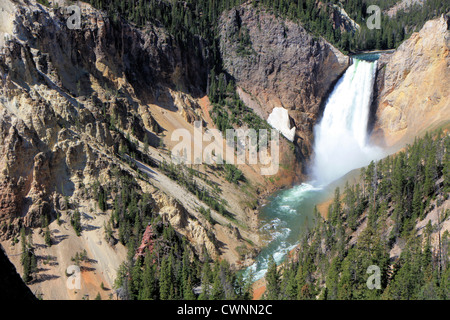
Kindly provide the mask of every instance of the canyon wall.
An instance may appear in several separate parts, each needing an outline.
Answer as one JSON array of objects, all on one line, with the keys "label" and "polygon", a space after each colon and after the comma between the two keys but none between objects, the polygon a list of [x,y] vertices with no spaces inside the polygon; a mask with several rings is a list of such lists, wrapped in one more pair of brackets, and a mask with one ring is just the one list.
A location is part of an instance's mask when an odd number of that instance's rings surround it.
[{"label": "canyon wall", "polygon": [[418,135],[422,134],[426,131],[448,124],[450,117],[450,27],[449,16],[444,16],[427,22],[420,31],[412,34],[410,38],[402,43],[393,54],[382,54],[378,64],[378,74],[377,89],[379,93],[376,99],[377,110],[373,135],[373,139],[382,145],[389,147],[410,142]]},{"label": "canyon wall", "polygon": [[349,58],[343,54],[322,38],[316,37],[307,32],[301,25],[274,15],[262,8],[255,9],[250,5],[242,5],[223,14],[219,25],[220,31],[220,46],[225,69],[235,80],[240,89],[240,96],[257,114],[266,120],[275,107],[282,107],[288,110],[292,126],[296,127],[296,141],[304,158],[308,158],[311,153],[313,127],[317,120],[327,96],[337,80],[343,73],[349,65]]},{"label": "canyon wall", "polygon": [[[146,194],[153,210],[188,240],[199,254],[205,247],[211,257],[225,256],[233,263],[241,259],[235,248],[245,243],[233,232],[224,232],[217,238],[214,230],[231,223],[214,211],[210,214],[221,223],[213,227],[198,210],[209,207],[158,170],[158,163],[170,161],[170,152],[164,146],[170,139],[171,129],[182,126],[192,128],[191,119],[204,117],[197,99],[204,97],[208,71],[202,53],[202,40],[197,38],[195,47],[182,49],[168,32],[154,25],[139,29],[123,20],[113,21],[108,15],[81,2],[82,24],[80,29],[68,29],[66,23],[69,16],[63,8],[47,7],[34,2],[5,0],[0,2],[0,196],[0,238],[5,251],[21,274],[19,231],[25,227],[35,245],[39,271],[31,290],[43,294],[45,299],[78,299],[84,294],[95,294],[102,283],[111,289],[119,266],[126,258],[126,248],[118,241],[105,241],[106,229],[120,184],[118,173],[134,181],[133,187]],[[87,285],[77,294],[67,289],[65,271],[75,253],[85,250],[96,263],[96,271],[83,273]],[[238,216],[237,221],[254,218],[254,212],[243,210],[246,196],[242,195],[239,203],[228,209]],[[92,187],[97,184],[108,190],[105,213],[98,209],[98,196]],[[76,235],[70,223],[75,210],[81,211],[82,236]],[[49,248],[45,243],[42,233],[47,218],[54,245]],[[251,226],[240,233],[253,237],[253,248],[258,246],[258,239]],[[148,162],[139,168],[130,158],[137,153]],[[223,185],[231,191],[231,185],[223,178],[217,178]],[[204,179],[198,180],[199,187],[211,188]],[[117,230],[112,230],[113,237],[117,239]],[[46,257],[54,259],[48,265]]]}]

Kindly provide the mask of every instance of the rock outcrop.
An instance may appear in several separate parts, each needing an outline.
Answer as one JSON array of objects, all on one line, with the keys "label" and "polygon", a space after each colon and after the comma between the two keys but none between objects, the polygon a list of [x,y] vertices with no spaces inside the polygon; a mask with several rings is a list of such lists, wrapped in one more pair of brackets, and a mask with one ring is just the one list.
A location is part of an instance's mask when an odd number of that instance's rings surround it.
[{"label": "rock outcrop", "polygon": [[220,25],[220,46],[225,69],[236,81],[237,85],[242,89],[239,93],[244,102],[265,120],[276,106],[286,108],[296,127],[297,139],[300,149],[310,151],[313,127],[320,113],[320,107],[335,82],[343,73],[349,65],[349,58],[321,38],[317,38],[308,33],[302,26],[274,15],[261,8],[257,10],[250,5],[242,5],[223,14]]},{"label": "rock outcrop", "polygon": [[331,8],[333,9],[331,12],[331,19],[333,23],[333,28],[335,29],[339,28],[341,32],[354,32],[360,29],[360,27],[354,20],[350,18],[344,8],[342,8],[338,5],[331,4]]},{"label": "rock outcrop", "polygon": [[179,202],[163,193],[157,192],[154,197],[155,199],[157,209],[159,213],[165,221],[169,221],[172,226],[177,230],[178,230],[189,240],[193,243],[197,250],[197,252],[201,252],[202,248],[205,247],[210,255],[214,258],[218,258],[219,253],[215,244],[215,238],[213,234],[209,234],[206,227],[186,210]]},{"label": "rock outcrop", "polygon": [[148,224],[143,234],[141,243],[139,247],[137,248],[136,252],[135,257],[141,256],[145,256],[145,255],[148,249],[148,252],[152,253],[154,249],[154,234],[152,230],[152,225]]},{"label": "rock outcrop", "polygon": [[386,146],[391,146],[407,142],[419,134],[450,121],[450,24],[449,17],[443,16],[426,23],[420,32],[415,33],[398,48],[394,53],[382,56],[378,64],[379,72],[378,90],[376,120],[373,135],[373,139]]}]

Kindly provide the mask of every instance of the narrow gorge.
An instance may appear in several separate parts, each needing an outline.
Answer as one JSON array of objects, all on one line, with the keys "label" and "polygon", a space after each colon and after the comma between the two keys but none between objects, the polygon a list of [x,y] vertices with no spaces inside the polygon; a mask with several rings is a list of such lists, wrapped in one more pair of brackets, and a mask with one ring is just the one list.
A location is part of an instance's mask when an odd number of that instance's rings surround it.
[{"label": "narrow gorge", "polygon": [[[280,1],[279,5],[264,1],[124,1],[0,0],[0,244],[5,257],[14,265],[17,275],[6,262],[3,267],[15,278],[21,277],[35,297],[52,300],[109,299],[135,300],[248,299],[262,297],[282,300],[288,295],[274,289],[266,274],[280,269],[278,285],[296,273],[295,298],[332,297],[327,269],[331,264],[342,281],[346,276],[339,264],[346,262],[347,253],[333,251],[335,246],[357,248],[367,228],[383,217],[387,230],[379,231],[389,250],[392,265],[399,259],[413,230],[422,235],[429,220],[436,227],[428,233],[431,240],[449,230],[447,171],[450,116],[450,19],[443,6],[418,28],[405,24],[406,33],[368,33],[350,1]],[[244,154],[245,163],[224,163],[214,148],[212,163],[205,157],[190,163],[175,163],[180,135],[189,136],[189,151],[226,145],[225,131],[254,129],[280,132],[277,148],[269,147],[268,155],[278,150],[277,174],[263,175],[264,163],[250,163],[250,154]],[[320,270],[306,270],[303,252],[316,242],[307,236],[323,224],[336,229],[317,234],[316,257],[323,255]],[[404,169],[397,186],[393,172],[415,158],[416,171]],[[417,142],[435,158],[422,158],[409,148]],[[349,201],[350,188],[364,192],[359,202]],[[79,12],[80,25],[73,29],[68,22]],[[68,282],[77,275],[80,286],[75,287]],[[17,289],[30,299],[29,292],[18,285]],[[362,0],[356,5],[361,11],[368,1]],[[360,210],[353,217],[350,202]],[[212,141],[211,132],[225,133]],[[194,138],[199,129],[203,135],[200,142]],[[415,193],[415,209],[409,206]],[[397,208],[402,194],[406,202]],[[80,271],[71,275],[69,267]],[[395,18],[388,19],[390,29]]]}]

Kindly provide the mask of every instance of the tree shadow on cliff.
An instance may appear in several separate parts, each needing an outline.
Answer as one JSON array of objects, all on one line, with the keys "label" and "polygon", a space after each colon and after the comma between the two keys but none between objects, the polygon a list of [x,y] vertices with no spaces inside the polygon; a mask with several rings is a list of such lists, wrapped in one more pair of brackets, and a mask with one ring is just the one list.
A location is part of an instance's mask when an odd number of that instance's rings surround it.
[{"label": "tree shadow on cliff", "polygon": [[60,278],[60,276],[52,274],[38,274],[36,277],[36,279],[32,280],[30,284],[36,284],[41,283],[45,281],[52,280]]},{"label": "tree shadow on cliff", "polygon": [[81,266],[80,269],[82,272],[87,272],[92,271],[92,272],[96,270],[95,268],[86,266]]},{"label": "tree shadow on cliff", "polygon": [[216,238],[214,240],[214,245],[215,243],[216,247],[220,253],[221,254],[226,253],[224,252],[228,249],[228,245],[225,243],[221,241]]},{"label": "tree shadow on cliff", "polygon": [[83,231],[91,231],[100,229],[100,227],[91,225],[84,225],[83,227]]},{"label": "tree shadow on cliff", "polygon": [[69,237],[68,235],[56,235],[58,236],[53,236],[52,243],[54,245],[56,245],[60,243]]},{"label": "tree shadow on cliff", "polygon": [[47,263],[52,261],[56,261],[57,260],[56,256],[46,255],[36,255],[36,259],[39,261],[45,261]]},{"label": "tree shadow on cliff", "polygon": [[84,213],[81,213],[83,219],[90,221],[94,219],[94,218],[86,213],[82,212]]},{"label": "tree shadow on cliff", "polygon": [[[138,169],[141,173],[143,173],[151,179],[156,181],[160,181],[159,180],[155,178],[156,172],[150,168],[151,167],[147,164],[132,158],[130,156],[126,155],[125,156],[128,160],[132,161],[137,165]],[[155,163],[155,167],[157,167],[160,165],[157,163]]]},{"label": "tree shadow on cliff", "polygon": [[98,262],[98,261],[92,258],[87,258],[87,257],[83,260],[86,262],[90,264],[97,264]]}]

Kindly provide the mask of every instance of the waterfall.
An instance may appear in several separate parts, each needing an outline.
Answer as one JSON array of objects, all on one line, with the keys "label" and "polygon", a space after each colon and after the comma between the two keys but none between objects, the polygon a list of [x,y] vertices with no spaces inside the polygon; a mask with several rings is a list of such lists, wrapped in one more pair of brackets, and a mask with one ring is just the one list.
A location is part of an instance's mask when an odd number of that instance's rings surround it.
[{"label": "waterfall", "polygon": [[308,223],[308,219],[313,219],[314,206],[329,198],[333,191],[328,185],[352,170],[369,164],[373,160],[383,157],[382,149],[369,144],[367,140],[367,133],[371,101],[377,63],[354,59],[353,63],[338,81],[327,101],[322,119],[314,128],[315,139],[313,161],[310,181],[286,190],[281,191],[271,198],[269,203],[261,209],[260,216],[262,226],[260,232],[268,237],[268,243],[258,256],[254,264],[245,271],[246,276],[252,274],[254,280],[260,279],[267,272],[269,257],[273,257],[277,264],[283,261],[287,253],[298,245],[299,235]]},{"label": "waterfall", "polygon": [[367,139],[367,132],[372,94],[376,70],[376,62],[371,62],[355,59],[352,64],[340,79],[328,99],[321,121],[314,129],[315,142],[314,147],[313,164],[311,170],[311,176],[315,185],[327,185],[352,170],[369,164],[371,160],[382,158],[382,149],[369,145]]}]

